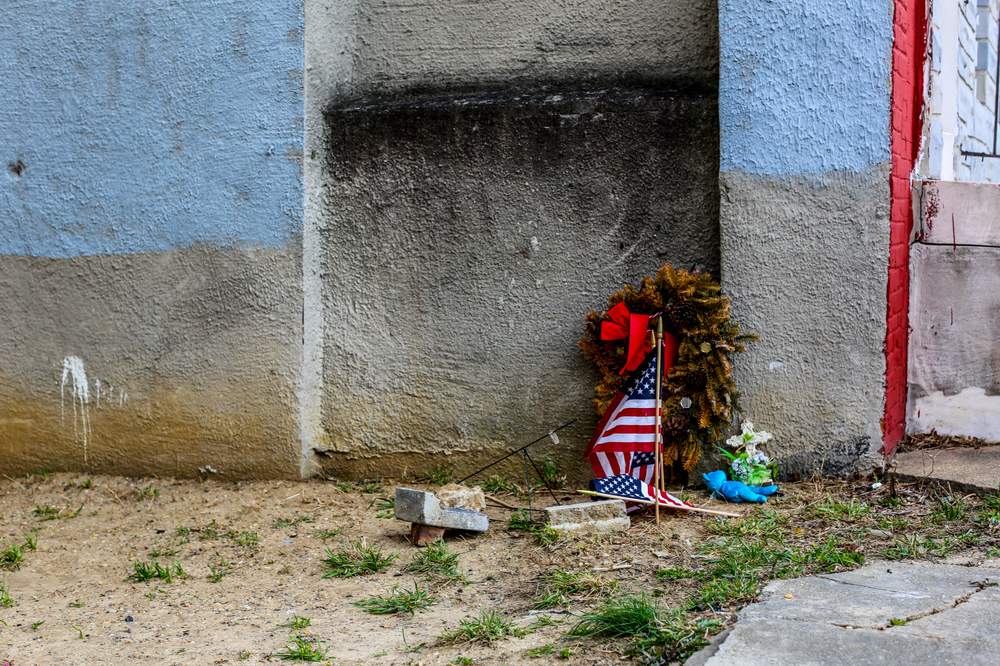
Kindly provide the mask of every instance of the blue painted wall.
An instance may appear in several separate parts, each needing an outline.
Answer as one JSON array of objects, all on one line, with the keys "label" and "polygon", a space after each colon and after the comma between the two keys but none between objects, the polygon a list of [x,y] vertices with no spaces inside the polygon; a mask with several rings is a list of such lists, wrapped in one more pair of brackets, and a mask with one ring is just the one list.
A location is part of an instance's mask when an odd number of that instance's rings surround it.
[{"label": "blue painted wall", "polygon": [[[195,244],[280,246],[302,230],[303,0],[7,0],[0,16],[0,161],[5,167],[0,175],[0,253],[56,257],[166,250]],[[24,164],[19,176],[10,165]]]},{"label": "blue painted wall", "polygon": [[806,175],[838,170],[861,171],[889,160],[889,112],[892,29],[892,0],[848,0],[839,3],[816,0],[720,0],[720,99],[721,169],[770,176]]}]

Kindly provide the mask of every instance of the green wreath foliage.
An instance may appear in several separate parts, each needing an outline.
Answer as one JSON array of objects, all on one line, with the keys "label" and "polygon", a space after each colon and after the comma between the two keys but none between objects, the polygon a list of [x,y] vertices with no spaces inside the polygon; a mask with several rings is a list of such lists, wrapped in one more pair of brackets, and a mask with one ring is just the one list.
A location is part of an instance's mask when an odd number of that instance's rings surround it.
[{"label": "green wreath foliage", "polygon": [[[738,396],[733,376],[732,354],[745,351],[745,344],[757,336],[742,333],[730,315],[731,300],[722,294],[720,284],[707,273],[687,271],[665,264],[651,277],[644,277],[638,287],[628,285],[608,297],[608,309],[623,301],[632,313],[651,314],[662,312],[665,330],[678,338],[678,354],[664,385],[663,431],[666,461],[679,463],[684,470],[691,471],[699,461],[703,447],[713,445],[725,438],[738,408]],[[600,378],[595,388],[594,405],[598,415],[602,415],[616,391],[620,390],[627,379],[618,373],[626,361],[627,340],[606,341],[600,340],[600,323],[608,319],[606,311],[591,311],[586,315],[585,334],[578,344],[583,353],[597,368]]]}]

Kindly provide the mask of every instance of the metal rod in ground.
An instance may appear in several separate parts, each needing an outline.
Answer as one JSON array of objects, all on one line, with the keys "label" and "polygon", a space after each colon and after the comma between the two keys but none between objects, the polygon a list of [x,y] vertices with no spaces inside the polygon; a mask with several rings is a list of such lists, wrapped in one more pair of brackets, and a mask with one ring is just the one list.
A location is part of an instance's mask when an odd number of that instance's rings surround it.
[{"label": "metal rod in ground", "polygon": [[543,435],[519,448],[514,450],[470,474],[456,483],[463,483],[467,480],[477,475],[517,454],[531,446],[541,441],[547,437],[551,437],[555,433],[575,423],[576,418],[549,431]]},{"label": "metal rod in ground", "polygon": [[580,494],[611,499],[617,499],[629,502],[648,505],[653,504],[659,505],[661,504],[666,508],[689,512],[702,513],[730,517],[741,518],[742,514],[724,511],[684,505],[682,506],[649,500],[641,500],[633,498],[614,495],[585,490],[577,490],[576,492]]},{"label": "metal rod in ground", "polygon": [[560,503],[553,490],[549,485],[541,471],[530,456],[526,450],[522,453],[534,469],[540,480],[547,490],[555,503],[559,505]]},{"label": "metal rod in ground", "polygon": [[[655,426],[654,487],[658,501],[660,495],[662,482],[662,464],[661,401],[662,366],[662,350],[663,328],[662,317],[657,318],[656,342],[656,355]],[[655,519],[657,525],[660,521],[659,500],[655,505]]]},{"label": "metal rod in ground", "polygon": [[531,488],[530,479],[528,471],[527,454],[526,449],[521,451],[522,455],[523,471],[528,504],[528,520],[533,520],[532,497],[533,493]]}]

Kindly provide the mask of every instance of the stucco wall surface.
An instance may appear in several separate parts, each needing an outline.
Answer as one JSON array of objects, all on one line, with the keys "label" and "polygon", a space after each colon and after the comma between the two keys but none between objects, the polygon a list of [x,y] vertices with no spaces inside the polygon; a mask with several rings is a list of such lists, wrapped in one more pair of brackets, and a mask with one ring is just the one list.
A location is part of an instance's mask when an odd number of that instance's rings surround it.
[{"label": "stucco wall surface", "polygon": [[0,40],[6,47],[0,66],[4,97],[0,115],[0,313],[0,464],[6,474],[59,468],[128,473],[196,475],[200,469],[226,477],[298,475],[296,392],[301,353],[302,117],[303,18],[301,1],[183,3],[62,0],[44,3],[13,0],[0,16]]},{"label": "stucco wall surface", "polygon": [[531,87],[540,76],[564,80],[615,79],[620,83],[687,79],[714,85],[718,66],[716,0],[560,0],[488,2],[468,2],[464,0],[424,0],[401,2],[397,0],[363,0],[357,2],[356,37],[352,54],[352,85],[355,93],[366,94],[404,89],[432,90],[475,83],[488,87],[518,83]]},{"label": "stucco wall surface", "polygon": [[0,15],[0,43],[7,45],[0,66],[5,98],[0,117],[0,159],[9,167],[0,179],[0,253],[56,257],[165,250],[201,243],[282,247],[301,231],[302,67],[302,1],[190,3],[182,7],[167,1],[124,3],[114,0],[59,0],[55,2],[12,1]]},{"label": "stucco wall surface", "polygon": [[199,247],[176,251],[59,259],[0,256],[0,310],[6,319],[0,337],[0,459],[4,473],[16,474],[48,469],[100,470],[107,473],[197,476],[200,468],[221,478],[296,476],[298,472],[294,401],[301,305],[293,290],[299,281],[300,258],[292,252],[268,249],[240,250]]},{"label": "stucco wall surface", "polygon": [[335,109],[330,112],[333,199],[341,203],[321,230],[326,264],[331,268],[323,284],[328,315],[324,354],[324,425],[331,440],[326,450],[332,471],[377,470],[388,454],[417,471],[443,463],[467,468],[482,458],[469,452],[498,453],[575,417],[579,421],[548,454],[563,457],[570,469],[584,467],[579,453],[593,426],[592,373],[576,348],[587,309],[604,307],[609,292],[652,272],[663,262],[718,271],[715,100],[633,89],[627,90],[438,98],[397,105]]},{"label": "stucco wall surface", "polygon": [[798,473],[818,468],[838,473],[873,464],[880,445],[885,376],[886,284],[888,271],[890,66],[892,42],[892,3],[888,0],[854,0],[844,3],[721,1],[720,6],[720,219],[722,284],[733,299],[733,313],[743,326],[760,334],[761,339],[736,361],[737,380],[746,414],[757,425],[777,434],[773,447],[787,472]]},{"label": "stucco wall surface", "polygon": [[890,0],[852,0],[836,3],[804,0],[752,2],[747,0],[719,0],[720,63],[720,129],[722,137],[721,171],[738,171],[768,176],[795,176],[844,170],[860,172],[889,160],[889,78],[892,35],[892,4]]},{"label": "stucco wall surface", "polygon": [[[306,0],[305,314],[302,397],[303,451],[307,466],[362,475],[410,472],[442,464],[464,467],[577,416],[580,422],[540,455],[565,456],[567,470],[586,470],[579,454],[593,428],[590,372],[575,347],[586,309],[603,306],[609,292],[669,261],[717,270],[717,121],[714,101],[718,60],[715,1],[653,2],[396,2]],[[632,89],[631,100],[604,93],[612,84]]]}]

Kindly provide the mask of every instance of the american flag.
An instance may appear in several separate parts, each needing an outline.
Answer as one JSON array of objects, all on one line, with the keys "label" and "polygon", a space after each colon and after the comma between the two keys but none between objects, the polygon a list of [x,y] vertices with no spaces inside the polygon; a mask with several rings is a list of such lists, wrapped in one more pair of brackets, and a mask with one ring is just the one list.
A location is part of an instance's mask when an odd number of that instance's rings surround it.
[{"label": "american flag", "polygon": [[[653,486],[655,471],[655,449],[658,426],[656,415],[656,355],[654,351],[637,371],[625,390],[616,394],[598,425],[593,439],[587,451],[597,483],[607,482],[608,486],[628,490],[634,486],[628,479],[634,479],[638,484],[630,497],[652,501],[657,492]],[[663,503],[670,505],[689,505],[661,490],[658,494]],[[599,490],[595,487],[594,491],[618,494]]]},{"label": "american flag", "polygon": [[657,492],[653,485],[644,482],[630,475],[617,475],[610,477],[595,479],[590,482],[591,489],[596,492],[608,495],[645,502],[653,502],[658,495],[661,505],[685,508],[692,505],[677,498],[665,491]]}]

